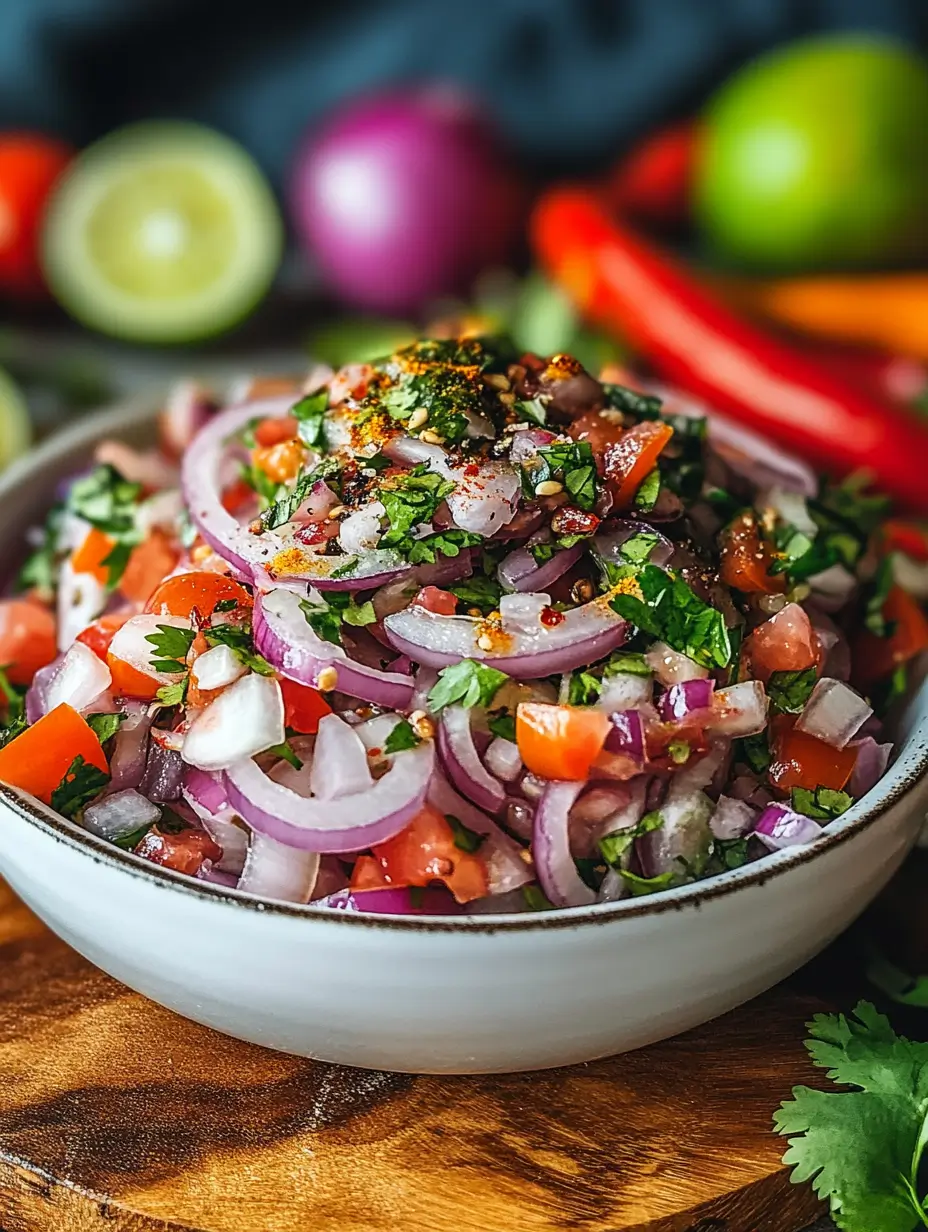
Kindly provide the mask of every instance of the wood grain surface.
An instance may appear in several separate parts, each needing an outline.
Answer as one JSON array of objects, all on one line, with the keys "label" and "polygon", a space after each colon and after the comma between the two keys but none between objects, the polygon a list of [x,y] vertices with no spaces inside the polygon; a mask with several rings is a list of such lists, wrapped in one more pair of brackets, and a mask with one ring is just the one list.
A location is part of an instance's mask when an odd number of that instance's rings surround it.
[{"label": "wood grain surface", "polygon": [[796,1232],[822,1211],[808,1187],[793,1187],[779,1159],[784,1145],[771,1132],[771,1113],[795,1083],[815,1080],[801,1046],[802,1024],[822,1003],[792,983],[702,1029],[634,1054],[571,1069],[513,1076],[420,1078],[307,1062],[227,1039],[147,1002],[90,966],[50,933],[0,883],[0,1229],[4,1232],[193,1229],[204,1232],[730,1232]]}]

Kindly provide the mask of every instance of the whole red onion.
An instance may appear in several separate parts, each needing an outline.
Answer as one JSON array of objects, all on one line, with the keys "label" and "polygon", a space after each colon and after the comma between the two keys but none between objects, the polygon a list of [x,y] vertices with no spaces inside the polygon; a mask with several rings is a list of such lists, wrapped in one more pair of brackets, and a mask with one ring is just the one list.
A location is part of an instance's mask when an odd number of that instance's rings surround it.
[{"label": "whole red onion", "polygon": [[508,256],[520,218],[522,192],[490,129],[476,108],[465,98],[446,88],[401,91],[355,101],[307,137],[297,154],[292,173],[290,196],[292,217],[299,238],[333,290],[347,303],[362,309],[393,312],[413,311],[442,294],[460,289],[483,268]]}]

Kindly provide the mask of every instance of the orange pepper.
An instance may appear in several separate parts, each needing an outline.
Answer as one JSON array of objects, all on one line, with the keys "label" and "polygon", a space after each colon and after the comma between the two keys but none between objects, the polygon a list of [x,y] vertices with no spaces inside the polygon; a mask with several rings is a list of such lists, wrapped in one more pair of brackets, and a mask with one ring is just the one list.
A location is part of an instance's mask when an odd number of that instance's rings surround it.
[{"label": "orange pepper", "polygon": [[879,637],[867,630],[862,631],[856,641],[854,659],[857,680],[863,684],[872,684],[891,675],[896,667],[909,661],[928,647],[928,618],[917,600],[901,587],[893,585],[882,608],[884,618],[893,628],[888,638]]},{"label": "orange pepper", "polygon": [[53,791],[58,787],[75,758],[79,756],[102,771],[107,772],[108,766],[99,740],[80,714],[67,704],[60,704],[0,750],[0,780],[28,792],[49,805]]},{"label": "orange pepper", "polygon": [[814,790],[820,786],[842,791],[853,773],[857,758],[857,750],[850,747],[839,749],[790,725],[776,724],[772,747],[772,760],[769,772],[770,781],[780,790],[787,794],[794,786]]},{"label": "orange pepper", "polygon": [[582,781],[588,777],[593,763],[602,751],[610,728],[610,722],[606,713],[591,709],[542,703],[520,703],[517,709],[516,728],[517,744],[524,763],[531,772],[547,779]]},{"label": "orange pepper", "polygon": [[13,685],[29,685],[36,671],[50,663],[57,656],[56,627],[55,618],[47,608],[30,600],[18,598],[0,601],[0,663]]},{"label": "orange pepper", "polygon": [[203,620],[211,617],[218,602],[233,600],[238,607],[251,609],[253,600],[243,586],[227,575],[204,570],[196,570],[166,578],[148,597],[147,610],[162,615],[168,614],[189,619],[195,608]]},{"label": "orange pepper", "polygon": [[119,584],[119,590],[129,600],[140,603],[146,602],[160,582],[177,565],[178,553],[171,540],[164,532],[155,528],[144,542],[133,548]]},{"label": "orange pepper", "polygon": [[661,453],[673,435],[673,428],[664,421],[643,421],[628,429],[615,444],[607,447],[605,454],[605,475],[613,496],[615,510],[621,511],[630,507],[641,484],[654,468]]},{"label": "orange pepper", "polygon": [[748,511],[738,517],[725,532],[721,555],[721,577],[725,584],[744,593],[776,594],[784,592],[787,587],[784,575],[771,575],[769,571],[774,559],[772,550],[761,536],[755,516]]},{"label": "orange pepper", "polygon": [[268,447],[258,446],[252,452],[252,459],[255,466],[262,471],[275,483],[284,483],[295,478],[301,468],[306,455],[303,445],[297,440],[287,440]]},{"label": "orange pepper", "polygon": [[359,857],[352,875],[351,888],[359,890],[392,887],[426,886],[435,881],[442,881],[460,903],[486,896],[489,888],[486,865],[479,854],[465,851],[456,845],[454,832],[445,817],[432,807],[426,806],[413,819],[408,826],[393,838],[372,848],[372,857]]},{"label": "orange pepper", "polygon": [[127,662],[108,652],[106,659],[112,678],[111,688],[114,695],[144,700],[153,700],[162,685],[162,681],[136,668]]},{"label": "orange pepper", "polygon": [[73,553],[71,562],[74,572],[90,574],[103,586],[108,582],[109,570],[103,563],[113,550],[116,541],[95,527],[91,527],[81,544]]},{"label": "orange pepper", "polygon": [[285,721],[287,726],[301,733],[315,735],[321,718],[330,713],[331,709],[320,692],[310,687],[291,680],[285,677],[279,679],[285,707]]}]

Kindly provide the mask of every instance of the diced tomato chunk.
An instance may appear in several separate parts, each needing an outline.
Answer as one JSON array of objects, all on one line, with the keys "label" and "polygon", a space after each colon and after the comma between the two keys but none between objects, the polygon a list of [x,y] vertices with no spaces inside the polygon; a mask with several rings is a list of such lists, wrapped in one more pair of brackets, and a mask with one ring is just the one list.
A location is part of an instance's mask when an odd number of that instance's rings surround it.
[{"label": "diced tomato chunk", "polygon": [[872,684],[892,674],[896,667],[909,661],[928,647],[928,618],[917,600],[900,586],[892,586],[881,611],[891,631],[889,637],[879,637],[868,630],[863,630],[857,639],[853,656],[857,681],[864,685]]},{"label": "diced tomato chunk", "polygon": [[838,749],[817,738],[797,729],[790,723],[781,720],[775,727],[772,745],[772,760],[769,772],[770,781],[782,792],[789,793],[795,786],[812,790],[819,786],[841,791],[850,779],[857,761],[857,750],[851,747]]},{"label": "diced tomato chunk", "polygon": [[331,708],[318,690],[281,676],[279,680],[284,701],[286,726],[305,734],[316,734],[320,719],[331,713]]},{"label": "diced tomato chunk", "polygon": [[67,704],[61,704],[40,719],[0,750],[0,780],[28,792],[48,804],[54,791],[62,781],[74,760],[79,756],[102,771],[109,770],[99,739],[79,713]]},{"label": "diced tomato chunk", "polygon": [[433,613],[443,615],[454,615],[457,609],[458,600],[453,594],[438,587],[429,585],[421,589],[413,600],[413,604]]},{"label": "diced tomato chunk", "polygon": [[262,471],[275,483],[284,483],[296,477],[300,470],[307,453],[299,440],[286,440],[268,447],[258,446],[252,452],[252,460],[255,466]]},{"label": "diced tomato chunk", "polygon": [[919,562],[928,562],[928,525],[896,519],[890,519],[885,522],[879,534],[886,552],[898,551]]},{"label": "diced tomato chunk", "polygon": [[253,504],[255,497],[254,489],[243,479],[237,479],[227,486],[221,494],[221,505],[229,514],[236,514]]},{"label": "diced tomato chunk", "polygon": [[606,448],[605,455],[605,473],[608,486],[613,494],[614,511],[627,509],[632,503],[641,484],[656,465],[659,457],[673,435],[673,428],[663,420],[640,422],[627,429],[616,443]]},{"label": "diced tomato chunk", "polygon": [[806,611],[799,604],[793,603],[785,607],[773,617],[757,627],[746,641],[746,652],[754,677],[766,682],[774,671],[799,671],[821,666],[822,652],[820,643]]},{"label": "diced tomato chunk", "polygon": [[218,603],[232,601],[240,608],[250,609],[253,604],[251,596],[243,586],[227,575],[205,570],[197,570],[168,577],[148,597],[147,610],[161,615],[166,614],[189,619],[195,607],[202,620],[208,620],[213,614]]},{"label": "diced tomato chunk", "polygon": [[721,555],[721,577],[725,584],[744,593],[774,594],[783,592],[786,588],[785,575],[770,574],[770,568],[774,561],[774,554],[770,546],[761,536],[756,517],[749,511],[735,519],[725,533]]},{"label": "diced tomato chunk", "polygon": [[443,882],[460,903],[486,896],[489,886],[486,866],[479,853],[468,852],[456,844],[454,831],[443,815],[431,806],[425,806],[413,819],[406,828],[393,838],[372,848],[372,856],[358,857],[351,882],[351,888],[359,890],[387,887],[427,886],[434,881]]},{"label": "diced tomato chunk", "polygon": [[192,828],[175,833],[165,833],[154,825],[141,840],[134,850],[136,854],[156,864],[193,876],[199,873],[205,862],[217,863],[222,859],[223,851],[204,830]]},{"label": "diced tomato chunk", "polygon": [[176,566],[179,553],[171,540],[162,530],[155,528],[146,540],[133,548],[119,583],[119,590],[128,600],[139,603],[145,603],[159,584]]},{"label": "diced tomato chunk", "polygon": [[76,640],[89,647],[101,660],[106,661],[109,648],[115,634],[133,614],[132,608],[123,612],[110,614],[100,617],[78,634]]},{"label": "diced tomato chunk", "polygon": [[106,660],[112,676],[112,692],[117,696],[133,698],[140,700],[150,700],[154,699],[163,682],[154,676],[148,674],[108,652]]},{"label": "diced tomato chunk", "polygon": [[298,422],[292,415],[276,418],[265,418],[256,425],[254,431],[254,438],[258,446],[268,448],[292,440],[298,436]]},{"label": "diced tomato chunk", "polygon": [[518,704],[516,723],[517,744],[524,763],[531,772],[547,779],[581,781],[588,777],[592,765],[603,749],[610,727],[609,717],[602,711],[586,708],[529,702]]},{"label": "diced tomato chunk", "polygon": [[51,612],[41,604],[27,599],[0,599],[0,663],[12,684],[29,685],[36,671],[50,663],[57,656],[56,623]]}]

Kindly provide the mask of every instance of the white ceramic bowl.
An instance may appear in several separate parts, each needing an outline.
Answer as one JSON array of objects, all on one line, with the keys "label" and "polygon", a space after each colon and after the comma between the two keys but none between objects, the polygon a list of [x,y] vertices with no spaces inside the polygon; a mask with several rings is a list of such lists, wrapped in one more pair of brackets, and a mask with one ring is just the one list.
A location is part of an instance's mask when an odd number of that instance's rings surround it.
[{"label": "white ceramic bowl", "polygon": [[[417,1072],[512,1071],[576,1063],[647,1044],[702,1023],[758,994],[805,962],[841,932],[884,886],[915,840],[928,808],[928,691],[923,685],[902,719],[900,755],[878,788],[808,847],[780,853],[710,881],[615,904],[530,915],[436,920],[357,915],[265,902],[173,874],[98,840],[29,799],[0,786],[0,871],[33,909],[83,955],[133,988],[199,1022],[273,1048],[344,1064]],[[150,416],[138,408],[124,408],[88,420],[50,442],[0,478],[0,504],[10,535],[0,550],[0,565],[6,574],[19,554],[19,531],[42,517],[57,480],[85,461],[95,440],[110,434],[141,441],[150,431]]]}]

